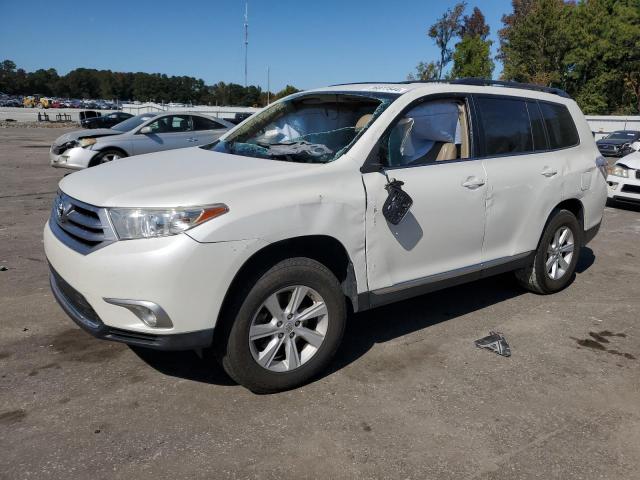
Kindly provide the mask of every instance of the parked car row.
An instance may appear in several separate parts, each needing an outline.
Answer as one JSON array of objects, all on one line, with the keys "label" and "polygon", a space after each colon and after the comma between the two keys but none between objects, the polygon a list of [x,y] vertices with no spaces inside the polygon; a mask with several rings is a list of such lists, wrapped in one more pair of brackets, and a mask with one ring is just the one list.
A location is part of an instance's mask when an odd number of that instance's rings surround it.
[{"label": "parked car row", "polygon": [[70,108],[102,110],[121,110],[120,104],[117,102],[106,100],[67,99],[50,97],[38,94],[24,96],[20,95],[16,95],[0,94],[0,107],[13,107],[36,108]]}]

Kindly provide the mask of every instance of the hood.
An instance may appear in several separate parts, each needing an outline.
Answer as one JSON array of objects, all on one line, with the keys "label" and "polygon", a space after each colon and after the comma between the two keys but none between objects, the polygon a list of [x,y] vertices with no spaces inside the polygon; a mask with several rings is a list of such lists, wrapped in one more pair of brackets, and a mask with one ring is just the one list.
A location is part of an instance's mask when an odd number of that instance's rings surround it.
[{"label": "hood", "polygon": [[634,139],[601,139],[596,142],[599,145],[607,144],[612,145],[622,145],[626,143],[633,143]]},{"label": "hood", "polygon": [[214,152],[197,147],[153,153],[121,159],[67,175],[59,184],[61,190],[72,197],[95,206],[108,207],[169,207],[203,205],[227,201],[231,191],[244,197],[255,195],[261,184],[291,176],[304,175],[324,166],[319,164],[307,164],[246,157]]},{"label": "hood", "polygon": [[635,152],[625,156],[616,162],[616,164],[621,164],[633,169],[638,170],[640,169],[640,152]]},{"label": "hood", "polygon": [[62,145],[68,142],[78,140],[82,138],[95,138],[112,135],[119,135],[125,133],[116,130],[108,129],[84,129],[76,131],[67,133],[59,137],[55,140],[54,145]]}]

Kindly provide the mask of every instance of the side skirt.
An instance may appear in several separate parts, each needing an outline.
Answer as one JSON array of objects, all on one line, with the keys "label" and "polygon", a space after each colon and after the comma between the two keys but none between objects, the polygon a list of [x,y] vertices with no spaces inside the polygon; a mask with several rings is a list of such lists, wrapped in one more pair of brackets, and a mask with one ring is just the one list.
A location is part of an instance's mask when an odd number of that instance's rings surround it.
[{"label": "side skirt", "polygon": [[403,300],[473,281],[526,267],[532,263],[535,256],[535,250],[511,257],[503,258],[475,265],[398,284],[376,290],[358,294],[358,311],[362,311]]}]

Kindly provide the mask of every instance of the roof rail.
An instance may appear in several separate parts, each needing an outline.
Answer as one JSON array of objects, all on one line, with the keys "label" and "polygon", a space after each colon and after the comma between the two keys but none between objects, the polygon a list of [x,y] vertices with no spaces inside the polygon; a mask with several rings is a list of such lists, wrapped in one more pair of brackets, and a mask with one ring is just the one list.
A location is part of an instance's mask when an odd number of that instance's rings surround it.
[{"label": "roof rail", "polygon": [[476,78],[470,77],[472,78],[465,78],[450,80],[449,83],[456,84],[486,86],[499,86],[509,88],[516,88],[537,91],[554,94],[566,98],[571,98],[568,93],[561,89],[526,83],[521,83],[512,81],[492,80],[493,79]]},{"label": "roof rail", "polygon": [[464,78],[449,80],[417,80],[395,81],[369,82],[356,82],[331,85],[332,86],[339,86],[365,84],[400,84],[423,83],[443,83],[463,85],[488,86],[498,86],[508,88],[513,88],[537,91],[553,94],[566,98],[571,98],[568,93],[561,89],[526,83],[522,83],[511,81],[494,80],[490,79],[469,77],[470,78]]}]

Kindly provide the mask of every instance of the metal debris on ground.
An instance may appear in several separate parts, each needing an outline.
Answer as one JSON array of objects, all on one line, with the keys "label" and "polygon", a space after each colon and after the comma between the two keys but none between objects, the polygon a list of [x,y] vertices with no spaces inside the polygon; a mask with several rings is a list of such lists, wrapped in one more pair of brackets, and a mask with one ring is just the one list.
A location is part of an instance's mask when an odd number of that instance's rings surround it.
[{"label": "metal debris on ground", "polygon": [[7,271],[8,269],[9,268],[3,265],[1,266],[0,267],[0,271]]},{"label": "metal debris on ground", "polygon": [[493,351],[499,355],[508,357],[511,356],[511,351],[509,346],[505,338],[502,333],[498,332],[490,331],[488,336],[482,338],[475,341],[474,343],[478,348],[482,348],[487,349]]}]

